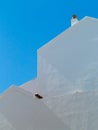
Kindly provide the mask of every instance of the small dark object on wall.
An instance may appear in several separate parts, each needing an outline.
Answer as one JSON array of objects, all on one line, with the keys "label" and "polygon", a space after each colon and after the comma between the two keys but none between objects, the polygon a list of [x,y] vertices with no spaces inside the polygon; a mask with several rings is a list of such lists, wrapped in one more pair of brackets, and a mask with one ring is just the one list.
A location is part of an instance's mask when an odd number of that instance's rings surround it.
[{"label": "small dark object on wall", "polygon": [[43,99],[43,97],[37,93],[36,92],[35,97],[39,99]]}]

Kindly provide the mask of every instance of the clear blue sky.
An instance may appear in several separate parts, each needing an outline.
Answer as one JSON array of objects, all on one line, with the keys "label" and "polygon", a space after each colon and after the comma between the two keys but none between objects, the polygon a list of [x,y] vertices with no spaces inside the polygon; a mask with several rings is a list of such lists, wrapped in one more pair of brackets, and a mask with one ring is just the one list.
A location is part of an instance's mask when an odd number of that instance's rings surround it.
[{"label": "clear blue sky", "polygon": [[70,19],[72,14],[77,14],[79,18],[80,19],[84,17],[85,16],[91,16],[97,18],[98,18],[98,1],[96,0],[43,0],[3,0],[1,1],[0,2],[0,92],[2,92],[8,88],[9,86],[13,84],[20,85],[36,77],[37,69],[36,64],[37,66],[37,61],[36,50],[43,45],[70,26]]}]

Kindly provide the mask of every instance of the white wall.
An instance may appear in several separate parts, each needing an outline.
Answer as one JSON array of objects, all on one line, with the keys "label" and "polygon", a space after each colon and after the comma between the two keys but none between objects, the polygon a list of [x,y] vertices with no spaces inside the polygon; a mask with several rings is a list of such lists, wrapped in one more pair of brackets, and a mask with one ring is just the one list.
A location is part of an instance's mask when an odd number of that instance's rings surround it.
[{"label": "white wall", "polygon": [[42,83],[42,90],[45,91],[50,91],[50,93],[56,92],[55,91],[55,89],[62,89],[62,92],[69,92],[77,90],[83,91],[81,90],[97,89],[98,83],[97,77],[98,77],[98,29],[98,20],[92,18],[86,17],[77,24],[74,26],[70,28],[55,38],[47,44],[38,50],[38,78],[41,85]]},{"label": "white wall", "polygon": [[[42,100],[34,99],[32,94],[20,88],[11,88],[5,93],[4,93],[0,99],[0,111],[12,126],[11,128],[16,128],[14,129],[16,130],[66,130],[64,129],[70,130],[57,116],[45,105]],[[3,125],[6,125],[6,121],[5,124]],[[10,130],[9,129],[5,129],[8,130]],[[4,123],[3,121],[2,123]],[[10,129],[11,130],[13,129]]]}]

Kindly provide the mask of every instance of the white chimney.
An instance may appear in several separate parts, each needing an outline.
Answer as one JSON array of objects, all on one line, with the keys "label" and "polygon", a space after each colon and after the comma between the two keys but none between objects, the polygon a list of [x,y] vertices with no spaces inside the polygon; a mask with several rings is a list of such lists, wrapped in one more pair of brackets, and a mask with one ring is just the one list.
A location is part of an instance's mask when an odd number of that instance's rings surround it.
[{"label": "white chimney", "polygon": [[72,15],[71,24],[72,27],[74,25],[79,22],[78,21],[77,15]]}]

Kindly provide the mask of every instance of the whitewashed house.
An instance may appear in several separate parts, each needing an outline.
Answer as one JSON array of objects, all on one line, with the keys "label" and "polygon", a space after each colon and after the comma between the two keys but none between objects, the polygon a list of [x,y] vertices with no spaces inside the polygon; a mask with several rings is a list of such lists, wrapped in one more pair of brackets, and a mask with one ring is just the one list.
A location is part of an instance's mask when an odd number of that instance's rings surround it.
[{"label": "whitewashed house", "polygon": [[37,78],[26,83],[20,86],[20,88],[13,87],[9,89],[6,93],[2,94],[0,98],[0,129],[9,130],[98,130],[98,19],[93,18],[89,17],[85,17],[79,21],[76,15],[73,15],[71,22],[71,26],[66,30],[45,45],[38,49],[37,54],[38,58],[37,73]]},{"label": "whitewashed house", "polygon": [[91,129],[97,130],[98,128],[98,19],[93,18],[89,17],[85,17],[81,20],[79,22],[76,16],[74,16],[71,20],[71,27],[70,27],[59,35],[46,44],[40,48],[39,48],[37,52],[38,58],[38,69],[37,78],[26,83],[21,86],[24,89],[34,94],[34,93],[38,93],[44,97],[43,100],[46,105],[68,126],[70,130],[93,130]]},{"label": "whitewashed house", "polygon": [[[88,17],[84,17],[84,18],[73,25],[49,42],[40,48],[39,48],[37,52],[38,58],[38,63],[37,78],[26,83],[21,86],[22,87],[27,90],[31,92],[35,92],[37,91],[41,94],[46,97],[61,95],[67,93],[71,93],[79,91],[79,92],[91,90],[96,90],[98,85],[98,58],[97,59],[98,53],[98,20],[94,18]],[[72,21],[71,19],[71,23],[72,25]]]}]

